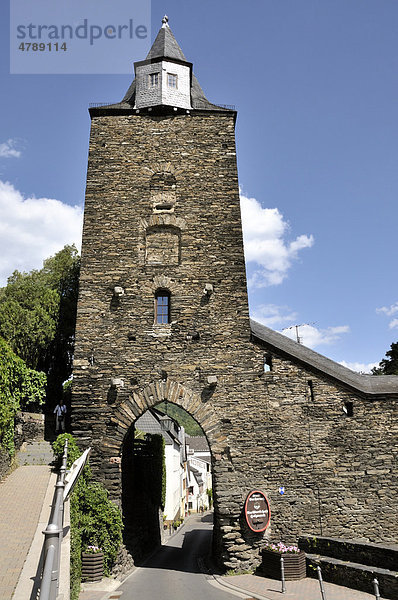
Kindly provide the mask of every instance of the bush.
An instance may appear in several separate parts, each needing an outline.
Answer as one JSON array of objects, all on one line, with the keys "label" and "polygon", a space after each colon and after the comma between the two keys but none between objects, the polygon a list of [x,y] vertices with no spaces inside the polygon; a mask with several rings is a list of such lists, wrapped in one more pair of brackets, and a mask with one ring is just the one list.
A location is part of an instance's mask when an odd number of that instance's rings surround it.
[{"label": "bush", "polygon": [[81,583],[81,577],[82,561],[81,557],[82,549],[81,536],[79,528],[79,504],[76,492],[75,490],[71,496],[70,510],[71,520],[71,535],[70,558],[70,600],[78,600],[79,598]]},{"label": "bush", "polygon": [[83,550],[90,545],[95,545],[100,547],[104,554],[104,570],[106,575],[110,575],[110,570],[116,559],[122,538],[122,521],[120,512],[117,506],[109,500],[107,491],[100,483],[89,482],[85,488],[81,488],[77,491],[79,515],[79,526],[81,538],[81,546]]},{"label": "bush", "polygon": [[[122,518],[118,507],[109,500],[107,491],[101,484],[90,481],[91,477],[90,467],[87,462],[82,475],[76,485],[71,497],[71,600],[78,600],[80,590],[81,574],[81,554],[87,546],[94,545],[100,547],[104,554],[104,573],[109,576],[111,569],[116,559],[122,538]],[[68,439],[68,459],[67,464],[69,469],[81,453],[73,436],[66,433],[58,436],[53,445],[53,451],[59,462],[63,454],[65,440]]]},{"label": "bush", "polygon": [[36,409],[44,403],[46,379],[46,375],[28,368],[22,359],[18,358],[4,340],[0,337],[0,444],[7,453],[12,457],[15,451],[14,446],[14,419],[19,409]]}]

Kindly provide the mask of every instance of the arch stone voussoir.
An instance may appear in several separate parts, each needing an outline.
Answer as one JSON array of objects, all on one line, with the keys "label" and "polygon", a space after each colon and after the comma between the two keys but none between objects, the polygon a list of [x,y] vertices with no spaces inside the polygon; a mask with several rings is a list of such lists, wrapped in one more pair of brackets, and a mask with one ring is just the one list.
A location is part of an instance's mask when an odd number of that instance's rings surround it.
[{"label": "arch stone voussoir", "polygon": [[[202,428],[208,439],[210,446],[216,441],[215,432],[220,430],[221,424],[217,415],[213,408],[209,403],[203,404],[199,395],[194,392],[177,381],[169,380],[153,382],[141,390],[134,391],[131,396],[122,401],[115,409],[110,421],[115,425],[123,437],[138,417],[142,415],[146,410],[155,406],[159,403],[166,400],[179,406],[186,410],[199,424]],[[118,443],[115,438],[115,434],[112,432],[112,437],[107,435],[104,439],[104,445],[113,449],[117,447]]]}]

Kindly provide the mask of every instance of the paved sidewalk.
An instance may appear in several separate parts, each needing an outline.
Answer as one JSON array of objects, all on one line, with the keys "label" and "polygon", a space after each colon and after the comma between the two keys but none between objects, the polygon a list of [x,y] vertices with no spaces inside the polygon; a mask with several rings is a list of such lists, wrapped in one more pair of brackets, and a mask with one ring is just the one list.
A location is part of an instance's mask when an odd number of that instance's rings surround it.
[{"label": "paved sidewalk", "polygon": [[[216,581],[221,584],[232,589],[244,591],[253,597],[262,600],[320,600],[321,598],[319,583],[317,579],[308,578],[298,581],[290,581],[286,582],[286,594],[281,594],[281,582],[254,575],[238,575],[232,576],[215,577]],[[340,586],[330,583],[324,582],[325,595],[327,600],[374,600],[375,596],[370,594]]]},{"label": "paved sidewalk", "polygon": [[[321,595],[318,580],[307,578],[303,580],[286,582],[286,594],[281,594],[281,582],[254,575],[238,575],[234,576],[214,576],[215,581],[227,591],[229,589],[233,592],[242,592],[247,600],[321,600]],[[117,590],[122,583],[110,578],[100,582],[83,585],[79,600],[108,600],[120,598],[123,593]],[[324,582],[325,595],[327,600],[375,600],[374,595],[326,582]]]},{"label": "paved sidewalk", "polygon": [[17,455],[17,461],[20,466],[29,465],[48,465],[52,463],[54,459],[54,456],[50,442],[42,440],[36,440],[29,443],[24,443]]},{"label": "paved sidewalk", "polygon": [[32,542],[33,537],[36,530],[51,472],[51,468],[47,465],[38,466],[22,466],[18,468],[0,483],[0,600],[11,600],[16,585]]}]

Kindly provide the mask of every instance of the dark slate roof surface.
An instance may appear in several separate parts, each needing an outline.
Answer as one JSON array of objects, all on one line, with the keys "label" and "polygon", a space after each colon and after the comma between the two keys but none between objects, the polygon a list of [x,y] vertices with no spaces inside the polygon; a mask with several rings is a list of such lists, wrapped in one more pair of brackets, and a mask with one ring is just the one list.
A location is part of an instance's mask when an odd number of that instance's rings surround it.
[{"label": "dark slate roof surface", "polygon": [[199,470],[198,470],[190,465],[188,465],[189,470],[193,475],[199,487],[204,484],[202,476]]},{"label": "dark slate roof surface", "polygon": [[179,60],[187,62],[187,60],[184,55],[169,26],[167,25],[160,29],[154,42],[145,60],[165,57]]},{"label": "dark slate roof surface", "polygon": [[[164,430],[161,425],[161,421],[165,418],[165,415],[156,409],[152,408],[147,410],[143,415],[136,420],[135,424],[136,428],[146,433],[153,434],[158,434],[162,435],[167,445],[171,445],[173,441],[180,445],[181,445],[181,441],[176,437],[175,432],[168,430]],[[177,428],[179,427],[177,422],[169,416],[167,418],[172,420]]]},{"label": "dark slate roof surface", "polygon": [[[200,110],[233,111],[233,109],[229,109],[221,106],[216,105],[210,102],[206,97],[195,75],[192,73],[191,92],[192,109]],[[130,109],[135,103],[136,80],[134,79],[120,103],[109,105],[108,108],[121,108]]]},{"label": "dark slate roof surface", "polygon": [[195,451],[206,452],[210,452],[206,437],[204,436],[190,436],[186,434],[186,442],[190,449],[191,449]]},{"label": "dark slate roof surface", "polygon": [[135,101],[136,82],[135,78],[131,84],[121,102],[121,104],[124,103],[129,103],[134,105]]},{"label": "dark slate roof surface", "polygon": [[[164,57],[188,62],[185,57],[169,26],[161,28],[146,58],[147,60]],[[208,101],[196,77],[192,73],[191,92],[191,96],[192,108],[198,110],[214,110],[219,111],[232,110],[227,108],[216,105]],[[136,80],[134,79],[121,102],[110,106],[107,108],[131,109],[131,105],[135,105]]]},{"label": "dark slate roof surface", "polygon": [[398,376],[382,376],[362,375],[351,370],[314,351],[307,347],[292,340],[286,336],[275,331],[251,319],[251,330],[254,337],[266,343],[290,358],[296,359],[305,364],[337,380],[362,393],[373,396],[378,395],[382,396],[389,395],[393,395],[398,396]]}]

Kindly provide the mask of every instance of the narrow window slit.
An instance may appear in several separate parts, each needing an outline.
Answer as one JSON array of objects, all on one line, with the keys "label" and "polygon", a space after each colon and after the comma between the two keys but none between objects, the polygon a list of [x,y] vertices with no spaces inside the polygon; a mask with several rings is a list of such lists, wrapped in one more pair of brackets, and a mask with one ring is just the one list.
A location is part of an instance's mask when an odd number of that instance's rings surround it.
[{"label": "narrow window slit", "polygon": [[271,372],[273,369],[272,360],[272,356],[268,354],[264,356],[264,366],[263,364],[264,369],[264,373]]},{"label": "narrow window slit", "polygon": [[166,290],[157,290],[155,297],[155,324],[166,324],[170,323],[170,293]]}]

